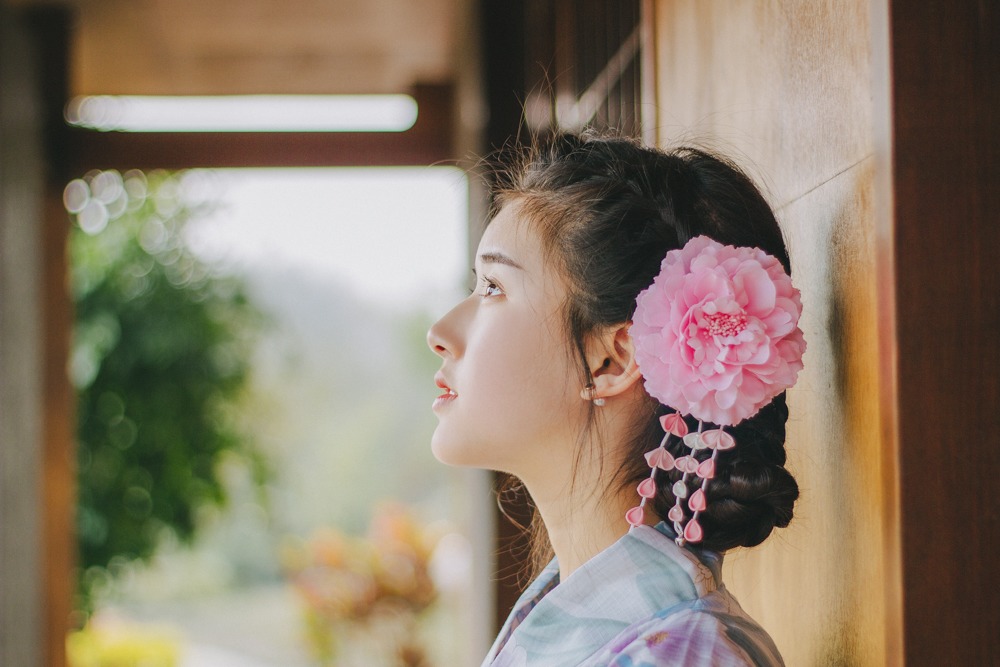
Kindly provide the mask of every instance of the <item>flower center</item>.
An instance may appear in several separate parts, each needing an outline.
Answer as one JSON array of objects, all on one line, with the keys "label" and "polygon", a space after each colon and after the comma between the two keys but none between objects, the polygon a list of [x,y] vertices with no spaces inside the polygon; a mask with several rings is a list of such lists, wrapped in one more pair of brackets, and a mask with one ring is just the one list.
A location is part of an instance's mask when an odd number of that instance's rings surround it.
[{"label": "flower center", "polygon": [[736,336],[747,328],[747,318],[745,314],[733,314],[717,313],[705,316],[708,323],[708,332],[714,336]]}]

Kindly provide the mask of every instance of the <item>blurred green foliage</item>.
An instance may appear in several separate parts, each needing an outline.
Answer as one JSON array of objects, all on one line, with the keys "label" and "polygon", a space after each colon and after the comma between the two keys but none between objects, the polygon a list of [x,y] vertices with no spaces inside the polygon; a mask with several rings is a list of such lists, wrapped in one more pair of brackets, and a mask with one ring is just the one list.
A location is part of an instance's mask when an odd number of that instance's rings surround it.
[{"label": "blurred green foliage", "polygon": [[76,217],[70,236],[71,287],[76,311],[70,373],[77,391],[79,493],[77,512],[81,606],[87,608],[95,586],[117,562],[150,557],[165,529],[188,541],[195,535],[199,506],[223,503],[226,494],[216,466],[222,452],[236,453],[249,462],[262,489],[266,465],[237,425],[236,415],[247,378],[253,339],[264,319],[247,301],[242,284],[235,278],[217,275],[191,251],[185,240],[185,225],[212,205],[186,197],[184,176],[166,173],[95,172],[67,187],[67,207]]}]

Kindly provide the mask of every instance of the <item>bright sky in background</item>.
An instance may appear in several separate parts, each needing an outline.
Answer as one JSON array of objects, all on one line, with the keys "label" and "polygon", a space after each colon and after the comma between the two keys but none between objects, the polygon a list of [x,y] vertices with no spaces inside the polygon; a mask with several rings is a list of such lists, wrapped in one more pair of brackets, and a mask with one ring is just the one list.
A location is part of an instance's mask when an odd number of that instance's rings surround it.
[{"label": "bright sky in background", "polygon": [[410,308],[424,306],[439,313],[458,297],[468,272],[467,251],[467,179],[462,171],[450,167],[414,168],[235,169],[215,171],[207,174],[212,197],[222,199],[218,212],[192,225],[190,240],[194,249],[210,259],[250,270],[260,266],[291,267],[350,286],[360,295],[382,303]]}]

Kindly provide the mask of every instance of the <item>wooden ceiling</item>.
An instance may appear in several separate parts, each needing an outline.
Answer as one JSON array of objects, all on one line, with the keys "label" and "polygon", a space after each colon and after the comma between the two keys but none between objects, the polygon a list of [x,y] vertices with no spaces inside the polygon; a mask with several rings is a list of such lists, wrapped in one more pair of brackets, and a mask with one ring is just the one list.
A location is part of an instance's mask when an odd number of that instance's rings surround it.
[{"label": "wooden ceiling", "polygon": [[[71,60],[71,89],[73,95],[92,94],[202,95],[209,94],[327,94],[405,92],[417,83],[445,83],[453,80],[458,44],[468,0],[68,0],[76,12]],[[6,0],[11,5],[42,4],[41,0]]]}]

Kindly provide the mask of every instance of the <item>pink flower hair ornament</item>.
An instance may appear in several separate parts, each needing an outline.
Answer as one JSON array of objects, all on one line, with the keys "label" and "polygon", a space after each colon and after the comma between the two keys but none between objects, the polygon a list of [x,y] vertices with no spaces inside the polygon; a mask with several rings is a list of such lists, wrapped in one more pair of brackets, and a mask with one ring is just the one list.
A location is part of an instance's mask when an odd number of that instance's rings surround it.
[{"label": "pink flower hair ornament", "polygon": [[[665,434],[660,446],[645,455],[652,474],[637,487],[642,501],[625,514],[632,527],[643,524],[645,502],[656,495],[656,471],[677,469],[683,477],[671,487],[676,501],[666,517],[673,522],[679,544],[701,542],[704,533],[697,517],[707,509],[706,490],[715,473],[717,453],[737,446],[734,439],[722,427],[733,426],[750,417],[796,381],[807,344],[798,325],[801,312],[801,297],[779,260],[758,248],[726,246],[703,235],[691,239],[682,249],[668,252],[651,286],[639,293],[630,333],[646,391],[661,403],[676,411],[660,418]],[[681,439],[691,454],[674,458],[666,448],[671,436]],[[691,415],[699,421],[698,431],[690,434],[682,415]],[[712,450],[708,459],[695,458],[698,450]],[[692,477],[700,483],[689,495],[688,480]],[[703,422],[715,423],[719,428],[704,431]],[[691,516],[687,521],[682,504],[686,499]]]}]

